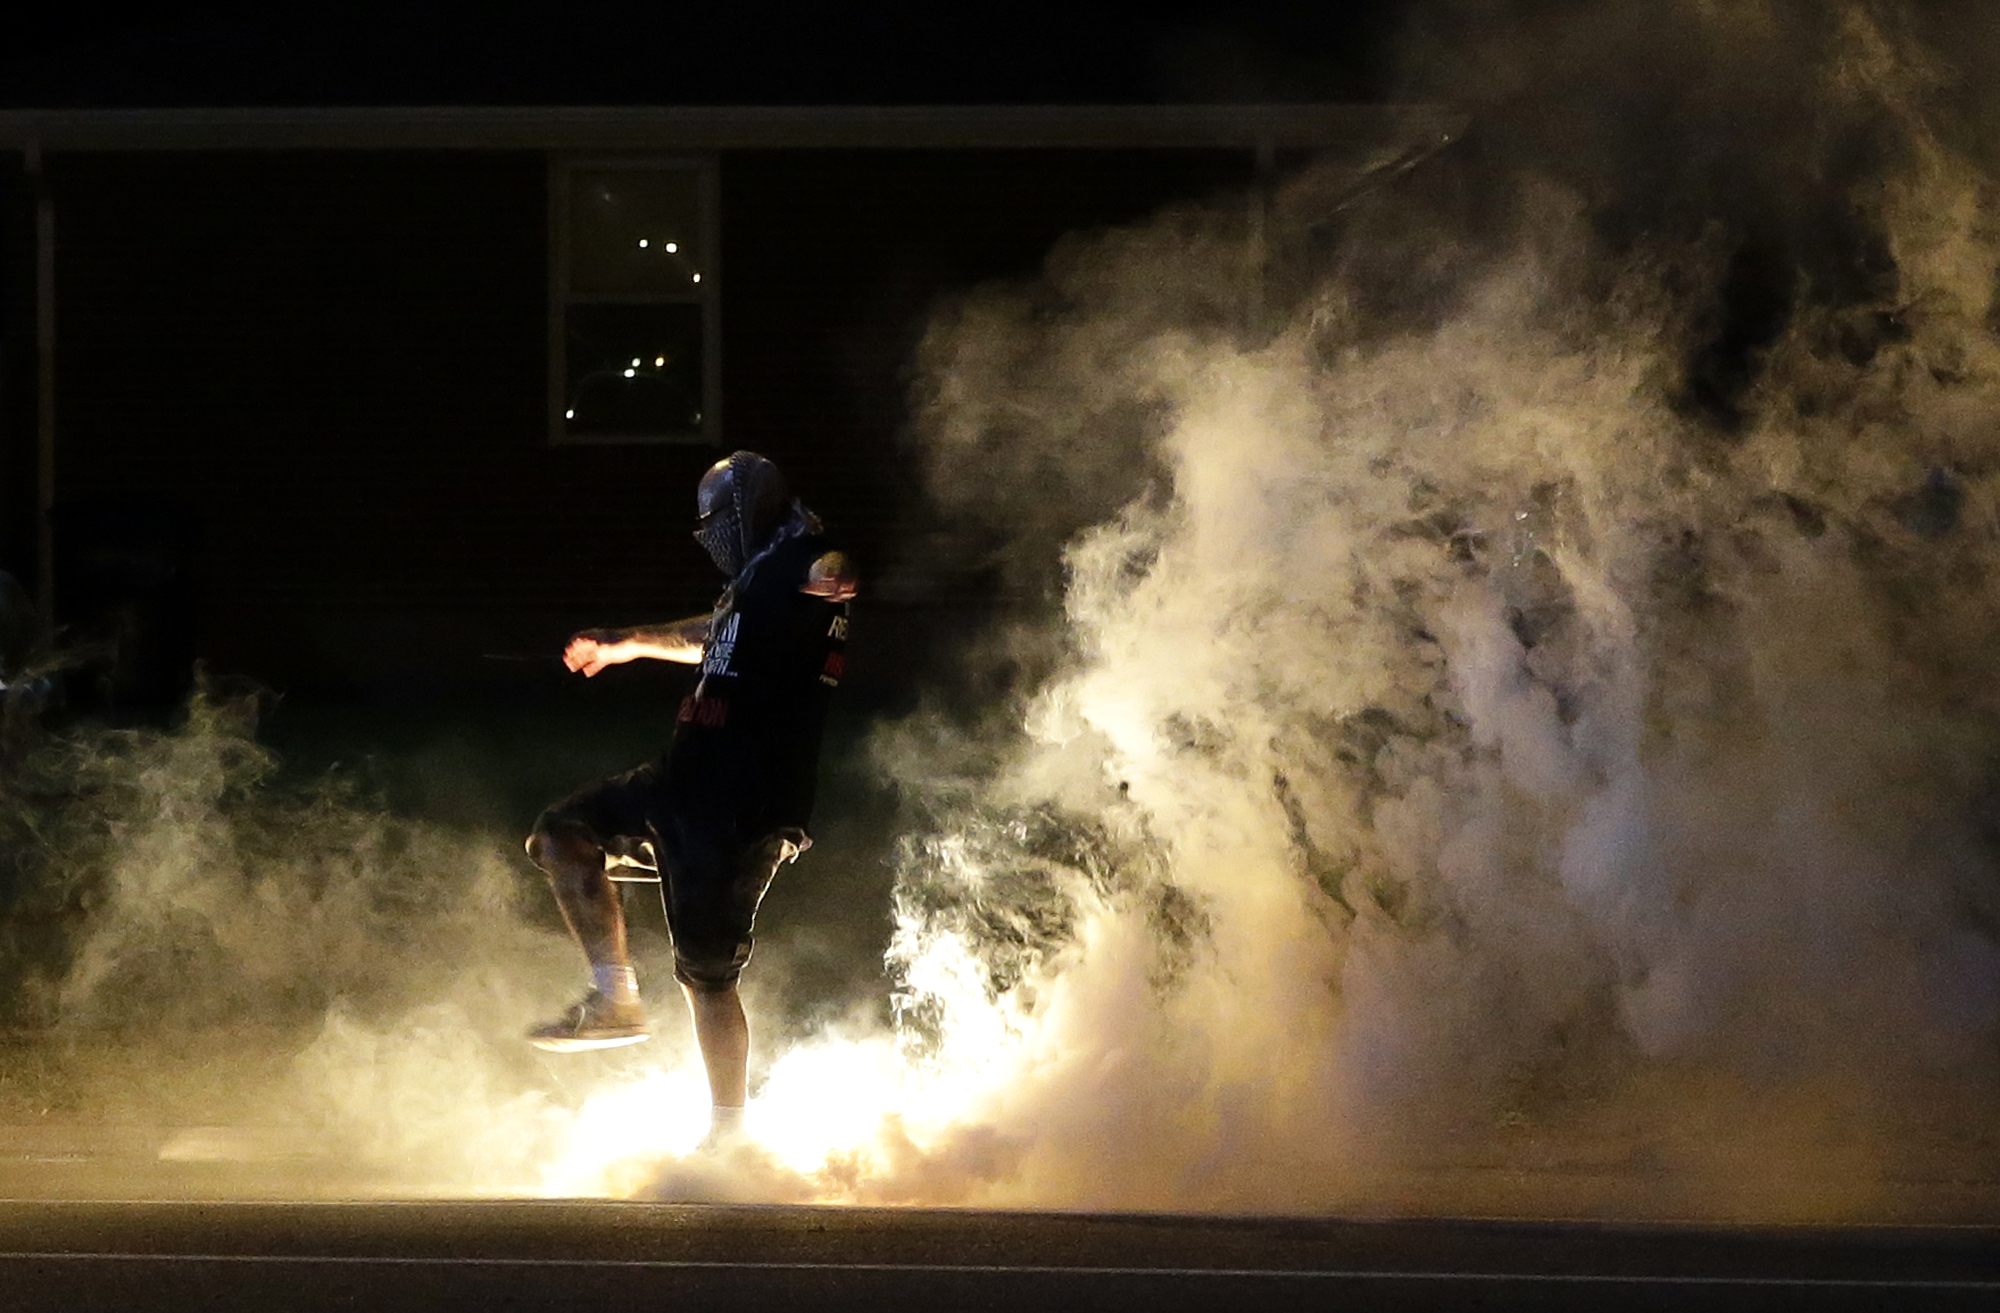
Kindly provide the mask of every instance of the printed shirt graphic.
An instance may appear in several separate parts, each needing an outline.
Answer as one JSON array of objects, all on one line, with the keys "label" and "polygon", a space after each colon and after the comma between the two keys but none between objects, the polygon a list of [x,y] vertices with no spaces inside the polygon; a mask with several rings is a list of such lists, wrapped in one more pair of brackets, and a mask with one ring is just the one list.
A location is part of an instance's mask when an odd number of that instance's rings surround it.
[{"label": "printed shirt graphic", "polygon": [[704,646],[701,669],[704,676],[711,674],[729,675],[731,659],[742,619],[740,612],[733,609],[723,617],[720,626],[712,626],[712,631]]},{"label": "printed shirt graphic", "polygon": [[803,535],[778,546],[738,583],[711,621],[695,690],[682,702],[666,763],[669,784],[676,796],[732,813],[749,838],[784,825],[806,826],[812,804],[819,747],[828,698],[843,674],[849,605],[800,592],[813,562],[832,548],[821,535]]}]

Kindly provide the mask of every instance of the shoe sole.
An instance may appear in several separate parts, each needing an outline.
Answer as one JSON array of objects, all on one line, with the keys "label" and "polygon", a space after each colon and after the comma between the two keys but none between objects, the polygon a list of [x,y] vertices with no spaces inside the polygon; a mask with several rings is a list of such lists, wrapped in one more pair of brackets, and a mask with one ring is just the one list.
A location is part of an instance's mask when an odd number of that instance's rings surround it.
[{"label": "shoe sole", "polygon": [[559,1052],[573,1052],[626,1046],[650,1040],[650,1032],[641,1031],[636,1033],[584,1036],[529,1035],[528,1043],[544,1051]]}]

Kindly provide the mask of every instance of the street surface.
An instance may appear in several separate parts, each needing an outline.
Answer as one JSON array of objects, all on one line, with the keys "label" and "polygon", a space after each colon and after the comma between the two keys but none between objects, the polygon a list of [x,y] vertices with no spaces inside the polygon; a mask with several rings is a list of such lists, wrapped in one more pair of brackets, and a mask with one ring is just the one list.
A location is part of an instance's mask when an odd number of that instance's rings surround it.
[{"label": "street surface", "polygon": [[[1205,1217],[571,1200],[437,1198],[439,1183],[390,1178],[283,1128],[44,1123],[0,1128],[0,1310],[608,1309],[965,1310],[1338,1310],[2000,1310],[2000,1190],[1984,1180],[1913,1176],[1878,1194],[1873,1215],[1896,1223],[1847,1227],[1810,1223],[1807,1203],[1794,1200],[1799,1225],[1628,1224],[1648,1182],[1597,1164],[1568,1175],[1456,1168],[1410,1179],[1402,1196],[1352,1201],[1319,1218]],[[1559,1197],[1579,1201],[1575,1214],[1551,1219],[1532,1206]]]},{"label": "street surface", "polygon": [[1437,1309],[2000,1309],[2000,1230],[1976,1228],[1714,1230],[1550,1222],[1388,1221],[1098,1216],[958,1211],[540,1201],[291,1203],[6,1201],[0,1204],[0,1299],[8,1310],[741,1308],[908,1310]]}]

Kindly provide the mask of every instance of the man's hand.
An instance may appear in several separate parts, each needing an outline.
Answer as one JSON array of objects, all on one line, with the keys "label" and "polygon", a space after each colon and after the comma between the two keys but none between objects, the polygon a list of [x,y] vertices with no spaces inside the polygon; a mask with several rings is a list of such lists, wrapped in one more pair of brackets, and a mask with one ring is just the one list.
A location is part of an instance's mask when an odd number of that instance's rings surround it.
[{"label": "man's hand", "polygon": [[587,630],[573,636],[564,650],[562,660],[569,670],[591,677],[611,665],[628,662],[642,655],[633,644],[617,631]]},{"label": "man's hand", "polygon": [[857,593],[856,570],[843,552],[831,551],[820,556],[810,565],[806,582],[799,587],[800,592],[834,602],[844,602],[852,599]]}]

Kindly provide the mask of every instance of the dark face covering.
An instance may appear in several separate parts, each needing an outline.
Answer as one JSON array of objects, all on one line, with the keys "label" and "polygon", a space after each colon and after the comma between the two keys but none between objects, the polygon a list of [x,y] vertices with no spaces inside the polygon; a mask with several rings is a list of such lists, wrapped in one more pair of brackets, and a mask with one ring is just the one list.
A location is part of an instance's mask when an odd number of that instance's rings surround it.
[{"label": "dark face covering", "polygon": [[792,500],[781,473],[771,461],[753,452],[739,451],[712,466],[703,476],[697,491],[698,525],[693,535],[722,572],[734,580],[790,517]]}]

